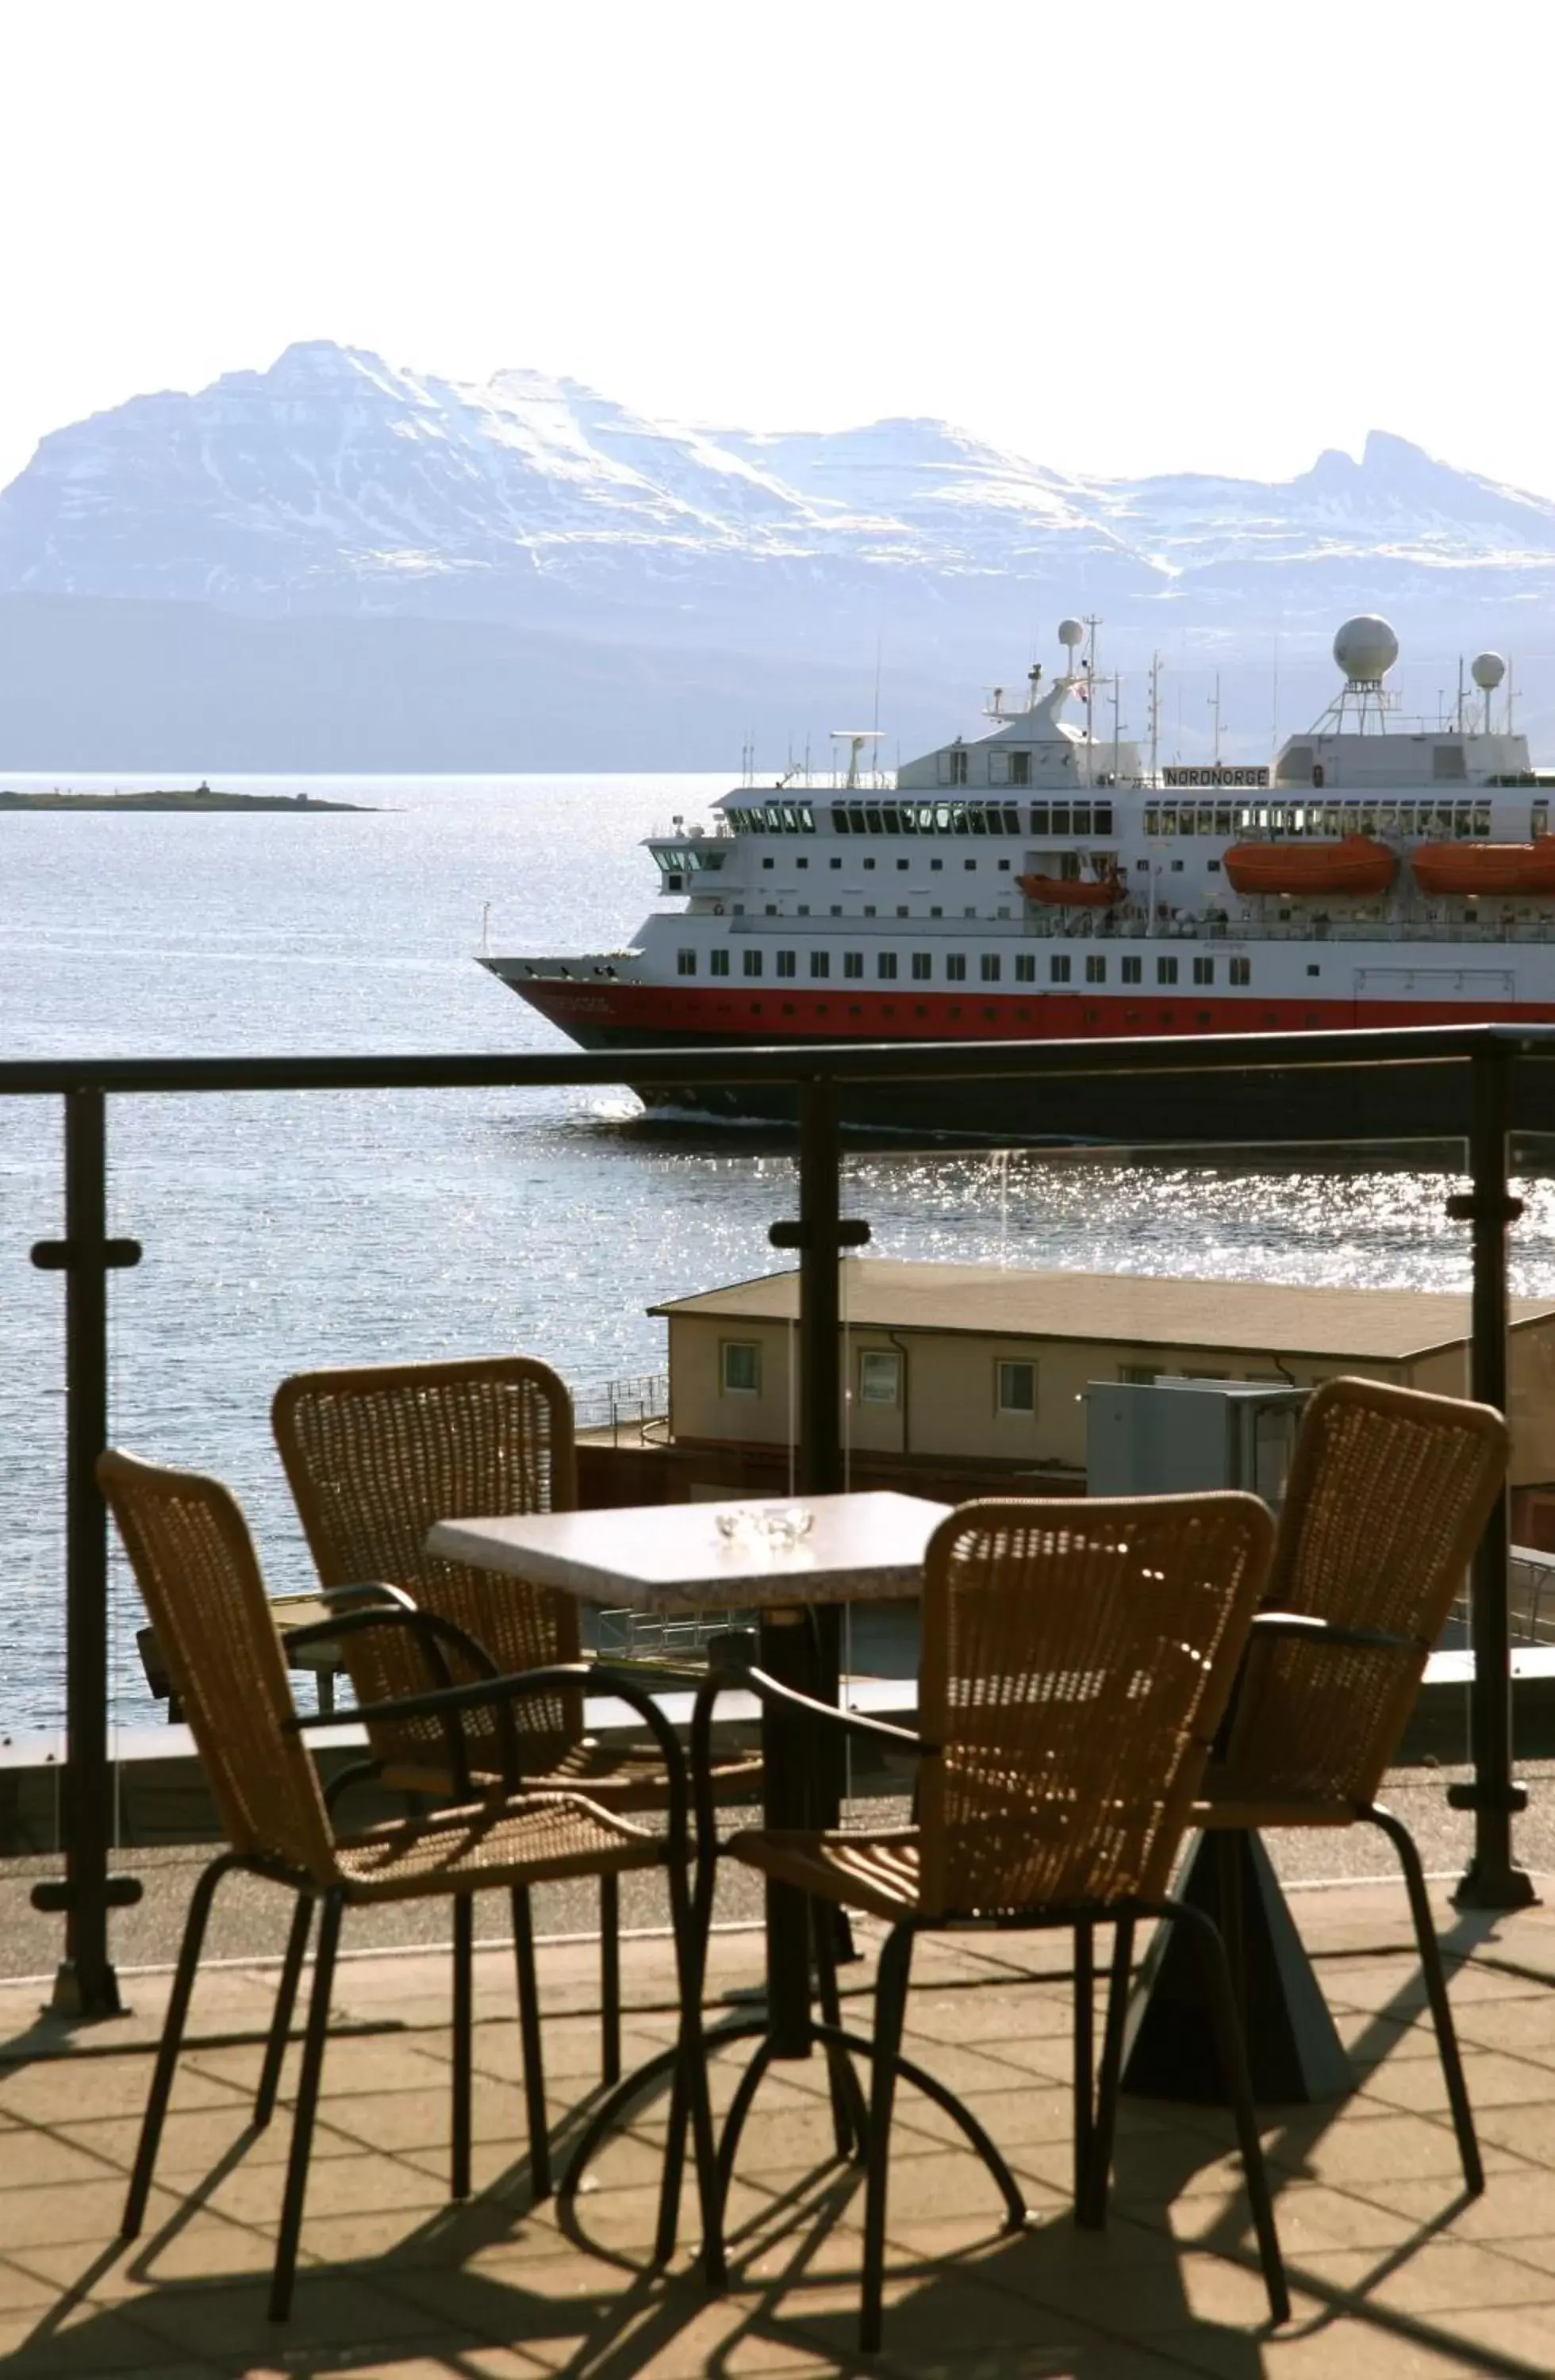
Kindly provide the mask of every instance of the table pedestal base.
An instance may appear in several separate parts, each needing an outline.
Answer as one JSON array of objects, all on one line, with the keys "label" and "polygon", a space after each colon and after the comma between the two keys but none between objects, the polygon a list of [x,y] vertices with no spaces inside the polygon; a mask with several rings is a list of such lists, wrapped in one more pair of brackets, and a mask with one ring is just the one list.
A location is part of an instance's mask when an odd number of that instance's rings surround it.
[{"label": "table pedestal base", "polygon": [[[1342,2098],[1355,2090],[1355,2078],[1259,1837],[1227,1829],[1199,1836],[1173,1897],[1203,1911],[1218,1924],[1225,1942],[1244,2035],[1255,2100],[1265,2105],[1296,2104]],[[1183,1928],[1163,1925],[1151,1947],[1129,2010],[1122,2088],[1137,2096],[1229,2105],[1195,1947]]]}]

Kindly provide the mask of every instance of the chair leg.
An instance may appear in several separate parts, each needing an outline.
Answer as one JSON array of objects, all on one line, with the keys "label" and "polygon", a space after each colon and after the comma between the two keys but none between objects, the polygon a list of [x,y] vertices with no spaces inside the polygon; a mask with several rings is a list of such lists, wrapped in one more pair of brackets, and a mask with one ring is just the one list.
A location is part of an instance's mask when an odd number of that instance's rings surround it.
[{"label": "chair leg", "polygon": [[1074,1995],[1072,2017],[1072,2086],[1074,2138],[1073,2168],[1073,2196],[1078,2220],[1085,2222],[1094,2132],[1094,1923],[1081,1918],[1074,1927]]},{"label": "chair leg", "polygon": [[[836,2155],[841,2158],[864,2155],[868,2133],[868,2114],[863,2094],[848,2053],[835,2042],[825,2043]],[[811,1902],[811,1922],[818,1998],[823,2024],[841,2030],[841,2006],[836,1962],[836,1939],[832,1905]]]},{"label": "chair leg", "polygon": [[608,2086],[619,2082],[621,2074],[621,2009],[619,1877],[613,1872],[600,1877],[601,2036],[601,2070],[603,2082]]},{"label": "chair leg", "polygon": [[473,1896],[465,1892],[455,1897],[453,1907],[452,2043],[452,2107],[450,2197],[459,2203],[470,2195],[473,1991]]},{"label": "chair leg", "polygon": [[529,2143],[532,2197],[537,2203],[551,2196],[552,2185],[539,1998],[530,1899],[527,1887],[514,1886],[511,1896],[512,1922],[516,1960],[527,2117]]},{"label": "chair leg", "polygon": [[1409,1831],[1393,1814],[1374,1804],[1363,1814],[1386,1835],[1397,1853],[1404,1877],[1467,2192],[1475,2197],[1484,2192],[1485,2178],[1447,1987],[1439,1943],[1431,1915],[1418,1851]]},{"label": "chair leg", "polygon": [[889,1935],[878,1969],[867,2168],[863,2290],[860,2322],[860,2349],[872,2353],[880,2348],[882,2324],[884,2243],[890,2132],[914,1941],[912,1927],[898,1925]]},{"label": "chair leg", "polygon": [[1133,1916],[1124,1916],[1116,1922],[1095,2116],[1087,2175],[1076,2201],[1076,2220],[1084,2228],[1105,2228],[1123,2061],[1135,1928]]},{"label": "chair leg", "polygon": [[218,1884],[237,1862],[225,1853],[208,1864],[196,1882],[187,1915],[184,1935],[121,2226],[121,2237],[129,2240],[140,2234],[170,2095],[210,1908]]},{"label": "chair leg", "polygon": [[311,1898],[299,1894],[289,1932],[262,2069],[256,2095],[252,2121],[255,2131],[266,2129],[273,2116],[313,1915]]},{"label": "chair leg", "polygon": [[1288,2320],[1291,2309],[1283,2263],[1275,2224],[1230,1965],[1220,1932],[1206,1912],[1184,1902],[1165,1901],[1159,1907],[1173,1922],[1187,1922],[1199,1949],[1221,2068],[1232,2099],[1248,2195],[1272,2319],[1276,2324]]},{"label": "chair leg", "polygon": [[271,2321],[285,2321],[290,2311],[312,2137],[326,2042],[333,1979],[344,1909],[341,1894],[333,1890],[322,1898],[313,1986],[300,2071],[279,2234],[268,2311]]},{"label": "chair leg", "polygon": [[684,1870],[672,1860],[669,1887],[681,2016],[662,2179],[655,2256],[662,2265],[673,2254],[677,2231],[686,2124],[689,2119],[703,2232],[702,2250],[704,2275],[710,2286],[721,2289],[726,2277],[723,2220],[723,2195],[714,2144],[701,2010],[706,1946],[705,1911],[695,1913]]}]

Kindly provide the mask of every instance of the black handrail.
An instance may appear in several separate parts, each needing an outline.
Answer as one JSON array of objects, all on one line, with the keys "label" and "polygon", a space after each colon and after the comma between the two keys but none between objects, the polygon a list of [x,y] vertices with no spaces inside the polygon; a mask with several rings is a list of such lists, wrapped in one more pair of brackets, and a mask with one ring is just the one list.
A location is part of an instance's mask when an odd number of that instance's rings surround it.
[{"label": "black handrail", "polygon": [[[779,1083],[797,1089],[799,1219],[772,1227],[773,1245],[798,1251],[799,1487],[813,1495],[842,1485],[837,1257],[868,1237],[867,1225],[840,1216],[839,1088],[858,1082],[1332,1072],[1459,1063],[1472,1075],[1468,1196],[1449,1201],[1449,1212],[1472,1225],[1471,1394],[1504,1411],[1507,1387],[1506,1232],[1522,1209],[1508,1193],[1508,1134],[1517,1123],[1514,1060],[1555,1060],[1555,1027],[1480,1026],[1061,1043],[818,1045],[808,1048],[503,1055],[53,1059],[0,1062],[0,1097],[59,1096],[65,1107],[65,1239],[35,1245],[33,1262],[67,1273],[67,1758],[63,1787],[65,1878],[35,1888],[36,1905],[65,1914],[67,1941],[54,1996],[59,2010],[89,2017],[116,2012],[120,2003],[108,1945],[108,1911],[140,1897],[134,1879],[110,1876],[112,1791],[108,1755],[107,1526],[94,1468],[107,1427],[107,1272],[139,1262],[138,1243],[106,1235],[106,1101],[109,1096],[375,1089],[537,1088]],[[1512,1777],[1506,1498],[1488,1522],[1473,1574],[1472,1784],[1451,1789],[1451,1801],[1475,1816],[1475,1852],[1455,1896],[1465,1905],[1510,1909],[1534,1898],[1530,1880],[1512,1861],[1511,1822],[1527,1797]]]}]

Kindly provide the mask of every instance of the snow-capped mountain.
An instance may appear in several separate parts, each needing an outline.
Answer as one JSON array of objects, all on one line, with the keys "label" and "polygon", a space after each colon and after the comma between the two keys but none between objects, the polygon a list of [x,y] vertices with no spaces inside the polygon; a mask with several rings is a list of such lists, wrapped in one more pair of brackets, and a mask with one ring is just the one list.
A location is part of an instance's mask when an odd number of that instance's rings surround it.
[{"label": "snow-capped mountain", "polygon": [[702,669],[711,660],[869,666],[881,646],[903,679],[964,694],[999,668],[1024,667],[1035,636],[1065,610],[1101,612],[1112,662],[1132,666],[1156,644],[1230,660],[1280,634],[1290,655],[1318,654],[1347,611],[1379,609],[1438,653],[1496,641],[1555,597],[1555,504],[1452,468],[1397,437],[1374,431],[1358,460],[1331,451],[1288,482],[1264,483],[1190,474],[1112,481],[1063,473],[930,419],[888,419],[846,431],[770,434],[649,420],[574,382],[511,370],[477,387],[393,367],[371,353],[318,341],[289,347],[268,370],[230,372],[199,393],[149,395],[51,433],[0,498],[0,596],[48,605],[49,634],[67,634],[72,601],[204,607],[248,620],[464,622]]}]

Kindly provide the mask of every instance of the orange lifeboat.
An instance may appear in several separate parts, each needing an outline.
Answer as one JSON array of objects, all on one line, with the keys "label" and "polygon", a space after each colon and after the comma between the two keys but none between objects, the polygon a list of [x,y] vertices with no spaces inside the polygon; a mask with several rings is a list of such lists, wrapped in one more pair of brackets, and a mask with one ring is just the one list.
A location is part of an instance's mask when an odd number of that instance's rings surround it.
[{"label": "orange lifeboat", "polygon": [[1544,835],[1525,844],[1455,843],[1421,845],[1412,856],[1411,863],[1419,890],[1429,895],[1555,896],[1555,835]]},{"label": "orange lifeboat", "polygon": [[1097,879],[1066,879],[1027,874],[1016,877],[1017,886],[1030,901],[1054,905],[1101,908],[1113,906],[1126,899],[1126,886],[1121,876],[1114,874]]},{"label": "orange lifeboat", "polygon": [[1298,840],[1231,845],[1224,854],[1225,873],[1237,892],[1296,896],[1316,894],[1370,895],[1389,890],[1397,869],[1397,856],[1388,845],[1356,833],[1336,841]]}]

